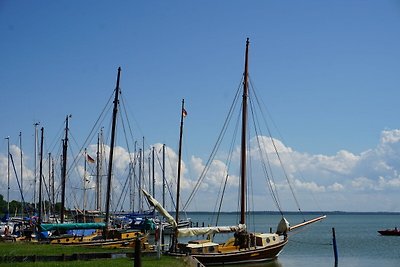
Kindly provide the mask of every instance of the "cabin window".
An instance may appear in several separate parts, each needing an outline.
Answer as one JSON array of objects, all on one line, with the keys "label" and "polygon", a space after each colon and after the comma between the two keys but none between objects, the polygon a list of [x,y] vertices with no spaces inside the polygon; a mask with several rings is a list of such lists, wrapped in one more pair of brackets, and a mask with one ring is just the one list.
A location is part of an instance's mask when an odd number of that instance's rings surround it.
[{"label": "cabin window", "polygon": [[215,247],[214,246],[210,246],[212,247],[209,247],[209,252],[214,252],[215,251]]},{"label": "cabin window", "polygon": [[268,238],[266,238],[266,242],[269,243],[270,243],[270,239]]},{"label": "cabin window", "polygon": [[276,241],[276,237],[274,235],[273,237],[273,241]]},{"label": "cabin window", "polygon": [[259,246],[263,246],[262,238],[258,237],[256,237],[256,245]]}]

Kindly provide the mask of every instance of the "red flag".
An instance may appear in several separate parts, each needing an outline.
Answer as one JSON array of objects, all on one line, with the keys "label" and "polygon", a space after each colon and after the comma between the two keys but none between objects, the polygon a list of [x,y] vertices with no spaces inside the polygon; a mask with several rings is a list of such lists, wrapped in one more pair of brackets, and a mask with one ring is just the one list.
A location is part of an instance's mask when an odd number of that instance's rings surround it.
[{"label": "red flag", "polygon": [[87,155],[87,161],[90,163],[95,163],[95,161],[88,153]]}]

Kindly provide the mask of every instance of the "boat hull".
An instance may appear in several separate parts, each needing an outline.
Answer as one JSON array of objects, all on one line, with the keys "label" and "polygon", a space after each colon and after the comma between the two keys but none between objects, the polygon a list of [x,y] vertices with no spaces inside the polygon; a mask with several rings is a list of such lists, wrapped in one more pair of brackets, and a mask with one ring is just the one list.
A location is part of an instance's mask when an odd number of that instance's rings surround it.
[{"label": "boat hull", "polygon": [[387,236],[400,236],[400,230],[396,229],[389,229],[385,230],[381,230],[377,231],[382,235]]},{"label": "boat hull", "polygon": [[238,250],[230,252],[218,253],[192,254],[193,258],[194,257],[206,266],[236,264],[251,263],[269,261],[276,259],[288,241],[288,239],[286,239],[281,242],[273,246],[259,247]]}]

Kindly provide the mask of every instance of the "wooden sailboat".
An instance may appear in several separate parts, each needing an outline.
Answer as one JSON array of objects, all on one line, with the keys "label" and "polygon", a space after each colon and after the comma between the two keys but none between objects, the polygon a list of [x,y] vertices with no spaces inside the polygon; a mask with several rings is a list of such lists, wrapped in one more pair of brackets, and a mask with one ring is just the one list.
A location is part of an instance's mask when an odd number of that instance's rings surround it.
[{"label": "wooden sailboat", "polygon": [[[276,259],[288,241],[288,232],[292,230],[323,219],[325,216],[318,217],[291,227],[287,221],[283,216],[277,227],[277,231],[274,233],[269,232],[265,233],[252,233],[247,230],[246,225],[246,186],[247,182],[246,171],[247,156],[246,152],[247,146],[247,112],[248,90],[248,63],[249,39],[246,40],[245,65],[243,84],[242,106],[241,153],[241,170],[240,177],[241,181],[240,198],[240,220],[238,225],[234,226],[226,226],[204,227],[176,229],[176,235],[171,250],[173,254],[192,255],[205,265],[222,265],[246,263],[259,262]],[[232,231],[235,235],[222,244],[215,243],[211,239],[190,241],[186,243],[178,243],[177,238],[199,235],[206,235],[211,236],[217,233],[227,233]],[[179,218],[177,214],[175,222],[171,216],[165,215],[172,224],[177,225],[176,222]],[[159,205],[154,205],[161,214],[168,213]],[[179,196],[179,179],[178,181],[178,198]],[[153,201],[149,199],[150,204]],[[177,213],[179,212],[177,207]]]}]

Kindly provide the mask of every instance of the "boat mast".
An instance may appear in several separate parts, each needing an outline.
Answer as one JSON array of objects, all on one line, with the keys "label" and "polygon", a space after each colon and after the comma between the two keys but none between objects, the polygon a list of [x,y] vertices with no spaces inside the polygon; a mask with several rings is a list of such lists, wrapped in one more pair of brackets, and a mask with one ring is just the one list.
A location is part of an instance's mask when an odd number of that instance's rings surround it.
[{"label": "boat mast", "polygon": [[52,165],[51,158],[52,160],[51,154],[49,151],[48,156],[48,183],[49,187],[48,194],[49,206],[48,204],[49,220],[53,212],[52,205],[52,200],[51,196],[52,184]]},{"label": "boat mast", "polygon": [[42,126],[41,131],[41,135],[40,154],[39,173],[39,200],[38,204],[39,208],[38,217],[38,223],[40,226],[42,219],[42,185],[43,167],[43,143],[44,129]]},{"label": "boat mast", "polygon": [[7,194],[7,226],[8,226],[10,211],[10,201],[9,197],[10,185],[10,140],[9,142],[10,138],[9,136],[4,139],[7,139],[8,156],[7,159]]},{"label": "boat mast", "polygon": [[69,130],[68,126],[71,115],[67,115],[66,118],[65,137],[63,141],[62,164],[61,183],[61,187],[62,191],[61,192],[61,210],[60,215],[61,219],[61,223],[64,223],[65,209],[65,189],[66,183],[67,163],[67,158],[68,138],[68,130]]},{"label": "boat mast", "polygon": [[246,45],[245,60],[245,64],[243,84],[243,89],[242,112],[242,124],[241,147],[241,213],[240,224],[245,224],[246,202],[246,155],[247,143],[246,145],[247,137],[247,109],[248,87],[248,56],[249,42],[249,38],[247,38]]},{"label": "boat mast", "polygon": [[153,198],[155,198],[155,149],[153,146],[152,151],[152,188]]},{"label": "boat mast", "polygon": [[139,170],[138,177],[139,175],[138,186],[138,209],[139,213],[143,212],[143,206],[141,190],[142,190],[142,150],[140,147],[139,152],[138,158],[139,162]]},{"label": "boat mast", "polygon": [[33,196],[34,208],[34,212],[36,212],[37,206],[36,198],[37,186],[37,145],[38,141],[37,134],[38,136],[37,126],[41,123],[37,122],[35,123],[34,124],[34,189]]},{"label": "boat mast", "polygon": [[102,185],[101,187],[102,168],[103,148],[103,128],[101,128],[100,132],[98,135],[97,146],[96,165],[96,210],[99,211],[101,210],[101,191]]},{"label": "boat mast", "polygon": [[87,148],[85,148],[84,151],[84,166],[83,183],[83,222],[86,223],[86,192],[87,172],[87,161],[88,157],[87,152]]},{"label": "boat mast", "polygon": [[97,150],[96,157],[97,155],[96,162],[96,210],[99,211],[100,211],[100,203],[99,198],[100,200],[99,187],[100,187],[99,182],[100,179],[99,174],[99,164],[100,154],[99,150],[100,146],[100,137],[98,133],[97,144]]},{"label": "boat mast", "polygon": [[55,185],[54,187],[55,179],[54,181],[55,175],[55,165],[54,158],[52,158],[51,173],[51,202],[53,215],[55,215]]},{"label": "boat mast", "polygon": [[184,108],[184,99],[182,99],[181,119],[180,126],[180,136],[179,141],[178,160],[178,164],[177,183],[177,190],[176,209],[176,221],[178,224],[179,218],[179,207],[180,189],[181,169],[181,162],[182,146],[183,128]]},{"label": "boat mast", "polygon": [[120,92],[119,86],[121,67],[119,67],[118,70],[117,81],[116,85],[114,102],[113,113],[112,122],[111,141],[110,146],[109,163],[107,179],[106,203],[105,210],[106,210],[105,219],[105,234],[107,233],[109,225],[110,211],[110,204],[111,184],[112,172],[113,158],[115,139],[116,122],[118,109],[118,102],[119,90]]},{"label": "boat mast", "polygon": [[[186,116],[186,112],[184,108],[184,99],[182,99],[181,115],[180,128],[179,146],[178,155],[178,163],[177,184],[177,188],[176,209],[176,214],[175,212],[176,218],[175,218],[177,225],[179,221],[179,210],[180,194],[180,190],[181,170],[181,161],[182,147],[183,127],[184,117]],[[172,248],[174,250],[176,249],[177,241],[177,228],[173,239]]]},{"label": "boat mast", "polygon": [[[22,132],[20,132],[19,136],[20,154],[20,168],[21,186],[21,193],[22,191],[21,197],[22,207],[25,207],[25,205],[23,197],[23,165],[23,161],[22,144]],[[24,208],[22,208],[22,215],[23,217],[24,209]]]},{"label": "boat mast", "polygon": [[162,192],[162,206],[165,207],[166,207],[165,204],[165,185],[166,187],[165,182],[165,144],[163,144],[163,148],[162,149],[163,153],[162,162],[162,169],[163,167],[162,174],[163,179]]}]

